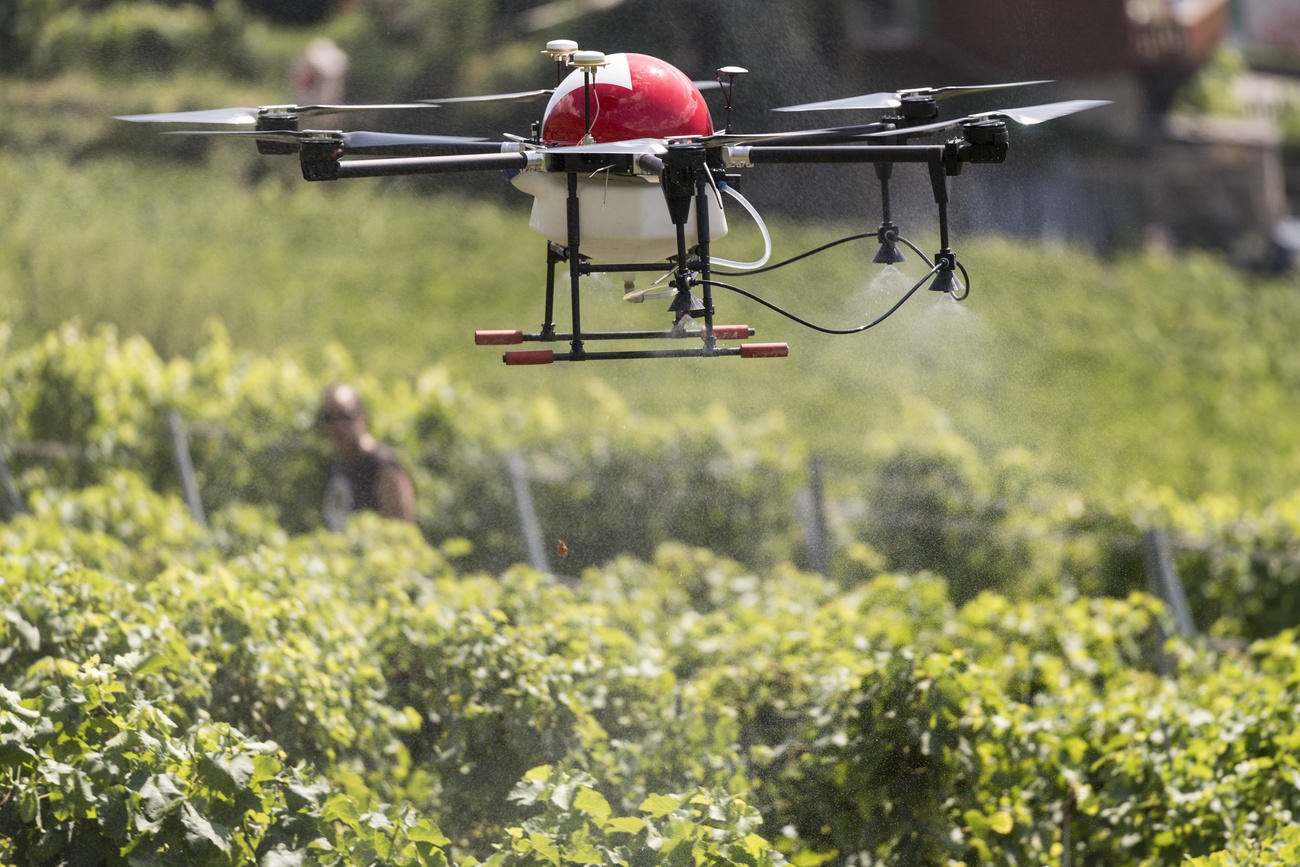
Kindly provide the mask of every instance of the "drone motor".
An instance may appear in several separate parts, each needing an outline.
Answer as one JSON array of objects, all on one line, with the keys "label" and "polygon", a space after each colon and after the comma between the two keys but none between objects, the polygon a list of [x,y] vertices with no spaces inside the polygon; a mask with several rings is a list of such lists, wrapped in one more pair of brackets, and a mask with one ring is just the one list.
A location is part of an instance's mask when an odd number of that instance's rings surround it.
[{"label": "drone motor", "polygon": [[[299,116],[289,112],[258,112],[254,127],[256,131],[299,131]],[[258,152],[262,154],[273,155],[294,154],[297,150],[296,145],[268,140],[258,140],[256,144]]]}]

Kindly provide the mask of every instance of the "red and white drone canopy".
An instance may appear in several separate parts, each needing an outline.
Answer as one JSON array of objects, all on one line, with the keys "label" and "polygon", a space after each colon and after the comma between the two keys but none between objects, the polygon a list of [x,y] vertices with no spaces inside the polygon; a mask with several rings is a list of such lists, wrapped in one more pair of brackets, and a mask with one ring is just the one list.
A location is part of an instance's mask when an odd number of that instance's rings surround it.
[{"label": "red and white drone canopy", "polygon": [[604,56],[604,65],[599,64],[599,54],[591,64],[577,67],[558,85],[545,110],[542,128],[542,141],[554,145],[578,145],[586,133],[586,98],[584,91],[585,76],[591,75],[591,135],[595,142],[611,142],[645,138],[663,138],[712,135],[714,130],[704,97],[689,77],[671,64],[651,56],[634,53],[620,53]]}]

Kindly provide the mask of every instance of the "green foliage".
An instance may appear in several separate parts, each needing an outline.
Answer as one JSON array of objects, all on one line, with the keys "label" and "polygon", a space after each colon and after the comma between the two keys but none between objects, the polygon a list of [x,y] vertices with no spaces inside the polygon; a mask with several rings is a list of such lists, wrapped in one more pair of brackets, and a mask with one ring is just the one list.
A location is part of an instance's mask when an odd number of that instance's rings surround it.
[{"label": "green foliage", "polygon": [[[777,417],[746,424],[718,407],[680,419],[642,417],[607,388],[588,383],[583,402],[600,424],[577,424],[550,395],[512,404],[485,399],[438,367],[388,387],[356,373],[356,364],[336,345],[312,371],[285,355],[259,357],[235,350],[223,328],[213,325],[197,355],[164,361],[141,337],[120,338],[108,327],[87,336],[72,325],[7,354],[0,366],[0,430],[11,445],[7,461],[30,510],[76,531],[114,537],[127,547],[107,544],[87,562],[123,564],[150,574],[177,558],[194,567],[277,538],[279,527],[296,534],[318,527],[328,447],[314,427],[316,403],[325,384],[344,378],[360,382],[376,436],[395,445],[416,478],[420,529],[429,540],[472,539],[456,553],[463,567],[499,571],[526,558],[508,461],[520,457],[544,533],[564,542],[568,557],[551,559],[552,568],[573,574],[626,553],[649,559],[663,540],[674,539],[762,569],[802,557],[803,528],[791,504],[806,478],[806,456]],[[919,422],[905,422],[900,434],[874,434],[863,444],[867,461],[857,476],[839,475],[828,495],[834,577],[847,587],[887,570],[940,575],[957,606],[990,589],[1019,600],[1070,592],[1121,597],[1150,587],[1141,535],[1154,528],[1171,537],[1196,624],[1221,634],[1263,638],[1295,622],[1300,547],[1294,495],[1259,509],[1224,495],[1185,500],[1168,489],[1137,485],[1122,499],[1088,500],[1045,480],[1025,453],[1010,453],[988,466],[969,442],[951,433],[914,437]],[[174,413],[184,429],[210,531],[209,535],[184,517],[173,434],[168,422]],[[718,589],[701,576],[688,582],[686,603],[699,610]],[[683,575],[699,575],[696,565],[672,564]]]},{"label": "green foliage", "polygon": [[[444,371],[430,370],[413,384],[384,392],[373,381],[362,381],[376,435],[395,444],[412,469],[420,496],[420,524],[430,538],[469,537],[477,541],[470,563],[500,569],[525,557],[506,460],[514,452],[526,458],[542,522],[574,552],[568,568],[580,569],[627,551],[648,557],[658,539],[675,538],[748,560],[772,562],[797,544],[799,530],[786,505],[801,477],[800,452],[785,445],[783,428],[775,422],[743,431],[727,413],[716,409],[686,431],[666,420],[640,419],[608,391],[591,391],[607,424],[628,431],[615,437],[604,427],[577,434],[563,424],[562,408],[546,397],[508,408],[451,386]],[[205,509],[221,512],[242,503],[270,509],[283,527],[298,533],[319,525],[328,452],[325,440],[314,429],[316,403],[325,384],[353,375],[353,363],[338,351],[327,365],[310,373],[288,358],[258,358],[235,352],[222,328],[209,329],[209,341],[193,359],[162,361],[141,338],[119,339],[111,328],[88,336],[70,326],[0,364],[0,423],[8,439],[41,447],[12,459],[21,487],[77,488],[103,482],[113,467],[129,468],[155,487],[177,490],[179,479],[169,417],[174,412],[188,433],[188,445]]]},{"label": "green foliage", "polygon": [[0,767],[7,782],[8,796],[0,807],[0,857],[13,864],[94,863],[279,864],[358,864],[382,859],[393,864],[446,864],[437,828],[402,809],[362,810],[345,796],[330,795],[327,783],[288,763],[276,743],[252,741],[224,723],[202,723],[183,730],[169,717],[166,705],[146,697],[136,685],[158,669],[157,656],[136,650],[105,665],[94,655],[79,664],[65,658],[48,667],[47,684],[34,699],[0,686]]},{"label": "green foliage", "polygon": [[1247,69],[1246,60],[1240,49],[1228,43],[1224,43],[1215,49],[1208,62],[1192,76],[1191,80],[1181,88],[1174,98],[1173,109],[1187,113],[1220,116],[1240,116],[1244,114],[1244,107],[1232,89],[1236,81]]},{"label": "green foliage", "polygon": [[234,863],[277,850],[317,863],[581,863],[595,852],[612,863],[810,863],[870,859],[877,863],[1054,863],[1069,849],[1078,863],[1147,864],[1212,853],[1283,832],[1300,804],[1291,713],[1299,686],[1293,632],[1229,654],[1174,641],[1162,608],[1151,599],[1013,599],[987,591],[958,608],[937,576],[882,574],[851,589],[783,565],[761,572],[699,549],[666,545],[648,562],[624,557],[565,587],[522,568],[496,576],[458,574],[408,526],[367,517],[342,532],[286,536],[262,512],[239,512],[240,533],[202,531],[178,507],[119,472],[117,480],[73,494],[41,493],[40,508],[0,529],[0,676],[5,684],[0,753],[13,796],[0,806],[0,845],[10,861],[30,852],[71,857],[80,847],[204,863]]},{"label": "green foliage", "polygon": [[[171,413],[191,432],[189,442],[206,507],[219,510],[235,502],[266,504],[277,509],[279,520],[292,531],[317,525],[324,482],[320,471],[328,460],[323,443],[307,436],[320,386],[295,364],[272,360],[236,359],[222,330],[212,330],[210,344],[191,362],[181,360],[165,363],[138,337],[120,340],[111,328],[86,338],[72,326],[51,334],[28,354],[8,359],[0,375],[6,386],[0,412],[8,438],[49,447],[40,459],[15,464],[25,484],[78,488],[98,481],[115,466],[139,472],[153,486],[175,486],[179,479],[168,418]],[[240,431],[238,448],[232,448],[228,436],[233,428]]]},{"label": "green foliage", "polygon": [[993,479],[970,444],[957,436],[937,436],[919,444],[903,436],[877,435],[867,447],[872,478],[859,525],[848,530],[856,539],[868,541],[892,568],[904,571],[934,570],[947,577],[954,602],[964,603],[985,589],[1032,592],[1031,546],[1015,529],[1009,515],[1013,493],[1006,490],[1006,485]]},{"label": "green foliage", "polygon": [[[1103,863],[1291,863],[1300,788],[1294,725],[1300,504],[1280,467],[1294,464],[1300,431],[1288,398],[1300,384],[1290,338],[1300,317],[1293,280],[1252,281],[1208,256],[1135,255],[1104,263],[1083,252],[985,241],[962,248],[971,271],[996,275],[972,319],[951,305],[906,309],[865,346],[809,340],[781,367],[689,362],[667,369],[504,371],[457,333],[472,314],[486,325],[520,322],[518,275],[540,280],[532,251],[498,241],[522,229],[522,213],[388,184],[372,189],[288,185],[295,171],[109,122],[112,113],[271,101],[298,35],[268,32],[235,7],[15,4],[0,9],[0,65],[54,76],[0,88],[0,184],[9,194],[0,257],[0,436],[28,510],[0,526],[0,857],[5,863],[534,864]],[[536,58],[462,56],[492,20],[483,4],[366,4],[327,28],[370,73],[355,85],[387,100],[397,90],[451,92],[428,57],[457,57],[475,87]],[[360,515],[341,535],[316,532],[326,447],[312,427],[319,390],[339,378],[359,382],[376,435],[396,446],[416,478],[419,529]],[[1140,534],[1168,532],[1197,623],[1235,651],[1179,639],[1148,586]],[[811,452],[824,457],[832,575],[805,574],[794,502]],[[562,584],[526,568],[506,463],[521,455],[548,540],[566,540]],[[842,315],[847,312],[806,286],[858,284],[860,250],[761,288]],[[208,526],[186,516],[166,419],[174,410],[187,429]],[[615,286],[591,284],[590,323],[663,312],[614,310]],[[243,97],[187,71],[195,64],[240,69]],[[87,63],[149,82],[106,85],[63,71]],[[836,229],[787,226],[792,253]],[[124,152],[166,157],[148,169],[99,156]],[[760,310],[751,322],[764,333],[782,324]],[[75,308],[86,328],[55,320]]]},{"label": "green foliage", "polygon": [[[580,398],[598,425],[582,430],[567,425],[563,403],[545,395],[515,406],[484,401],[468,393],[452,426],[453,442],[426,455],[425,467],[457,495],[441,503],[429,528],[435,538],[454,534],[475,539],[485,555],[504,550],[513,561],[525,558],[518,527],[517,506],[504,459],[511,451],[522,456],[542,526],[566,544],[570,560],[556,566],[574,570],[603,562],[622,552],[650,557],[658,540],[671,539],[709,547],[725,555],[752,562],[772,562],[798,546],[800,531],[787,505],[802,477],[802,451],[789,443],[784,426],[775,417],[744,426],[720,406],[699,414],[691,422],[642,416],[608,389],[593,384]],[[500,557],[476,561],[500,569]]]},{"label": "green foliage", "polygon": [[89,13],[77,7],[66,8],[46,23],[35,51],[34,65],[37,70],[48,72],[88,64],[94,69],[116,75],[134,74],[147,69],[157,76],[172,73],[182,60],[204,58],[216,35],[210,26],[211,18],[196,6],[167,7],[136,3],[119,3]]},{"label": "green foliage", "polygon": [[1174,566],[1186,591],[1194,621],[1202,628],[1218,635],[1254,638],[1270,636],[1295,623],[1291,589],[1300,577],[1300,510],[1295,496],[1287,497],[1262,508],[1251,508],[1232,496],[1207,495],[1188,502],[1167,489],[1136,485],[1123,502],[1109,506],[1106,514],[1082,514],[1075,526],[1095,535],[1071,553],[1074,568],[1081,577],[1079,587],[1086,592],[1124,592],[1148,587],[1140,547],[1133,543],[1143,531],[1154,529],[1164,532],[1171,543]]},{"label": "green foliage", "polygon": [[36,77],[50,78],[77,69],[112,78],[158,79],[184,72],[209,74],[216,69],[231,79],[264,81],[283,73],[294,48],[281,46],[284,37],[272,33],[235,0],[219,0],[205,4],[120,1],[86,4],[50,4],[22,3],[9,26],[31,40],[19,47],[9,68]]},{"label": "green foliage", "polygon": [[942,863],[950,847],[950,824],[945,810],[958,790],[977,781],[979,759],[967,719],[974,712],[993,716],[987,709],[972,705],[986,688],[971,680],[988,676],[981,672],[972,673],[958,658],[932,656],[919,660],[906,653],[860,663],[850,684],[828,697],[822,713],[808,719],[801,741],[809,747],[780,771],[789,817],[801,836],[815,851],[832,851],[862,859],[897,864]]},{"label": "green foliage", "polygon": [[1207,856],[1190,859],[1186,862],[1190,867],[1269,867],[1292,864],[1300,855],[1300,826],[1288,825],[1275,835],[1264,839],[1244,839],[1225,849]]},{"label": "green foliage", "polygon": [[242,6],[279,24],[300,26],[307,25],[319,25],[333,14],[339,3],[328,0],[292,0],[292,2],[269,2],[269,0],[241,0]]},{"label": "green foliage", "polygon": [[542,805],[542,813],[509,830],[508,841],[483,864],[504,867],[542,867],[546,865],[614,864],[627,865],[751,865],[757,867],[786,863],[764,838],[755,833],[761,822],[758,812],[738,796],[722,791],[699,790],[683,794],[651,795],[641,802],[634,816],[617,815],[589,775],[564,773],[546,765],[531,769],[512,792],[511,798],[524,805]]},{"label": "green foliage", "polygon": [[[859,339],[798,335],[793,356],[770,365],[718,360],[518,370],[469,340],[469,328],[527,324],[541,312],[541,246],[502,242],[525,231],[521,195],[503,209],[466,196],[420,197],[406,183],[306,184],[294,180],[297,166],[261,159],[234,144],[166,135],[110,119],[112,113],[271,101],[272,92],[220,92],[212,81],[185,99],[174,84],[80,95],[75,82],[0,89],[4,138],[41,151],[56,120],[30,108],[50,100],[70,101],[77,142],[71,155],[0,155],[0,181],[9,192],[6,232],[0,239],[0,279],[14,290],[0,298],[0,312],[22,348],[61,328],[67,310],[77,311],[86,330],[116,322],[120,335],[144,335],[162,358],[192,357],[206,344],[208,320],[224,322],[237,352],[288,353],[308,370],[331,369],[330,345],[342,345],[357,368],[387,381],[412,380],[437,361],[454,387],[467,385],[503,406],[501,423],[540,396],[551,398],[560,426],[603,427],[612,394],[640,419],[672,419],[722,403],[743,435],[746,424],[788,441],[790,452],[821,455],[832,497],[852,488],[872,453],[863,445],[891,435],[923,451],[952,432],[976,447],[963,461],[995,465],[1003,454],[1029,447],[1033,477],[1063,480],[1089,496],[1117,497],[1138,479],[1169,486],[1184,497],[1223,492],[1257,503],[1289,495],[1292,484],[1274,468],[1296,460],[1300,425],[1286,398],[1300,387],[1300,370],[1287,346],[1300,320],[1295,278],[1253,279],[1206,255],[1130,255],[1105,263],[1084,252],[971,239],[963,247],[963,262],[989,280],[963,307],[916,298],[884,326]],[[829,321],[846,320],[844,292],[862,284],[860,249],[845,244],[802,272],[766,277],[751,287]],[[617,303],[617,286],[593,281],[583,310],[592,327],[663,327],[663,310]],[[997,472],[965,494],[974,524],[997,519]],[[773,225],[785,252],[805,250],[843,228]],[[773,316],[726,299],[727,318],[749,319],[762,336],[795,335]],[[142,165],[95,158],[67,168],[78,153],[180,151]],[[206,154],[203,171],[181,168],[172,161],[192,147]],[[1017,552],[983,551],[990,564]]]},{"label": "green foliage", "polygon": [[56,12],[61,4],[56,0],[14,0],[0,8],[0,69],[9,72],[21,69],[29,58],[29,54],[47,20]]},{"label": "green foliage", "polygon": [[557,761],[583,748],[584,741],[605,736],[584,700],[584,682],[605,665],[596,647],[583,646],[568,630],[542,624],[513,624],[503,610],[476,605],[454,606],[440,596],[438,603],[405,617],[380,648],[395,699],[414,710],[422,724],[405,739],[413,761],[440,767],[441,797],[464,808],[448,819],[448,831],[456,838],[474,839],[486,827],[496,830],[507,818],[505,795],[535,761]]},{"label": "green foliage", "polygon": [[1300,154],[1300,109],[1293,108],[1281,110],[1277,122],[1282,141],[1283,153],[1288,163],[1294,162],[1297,154]]}]

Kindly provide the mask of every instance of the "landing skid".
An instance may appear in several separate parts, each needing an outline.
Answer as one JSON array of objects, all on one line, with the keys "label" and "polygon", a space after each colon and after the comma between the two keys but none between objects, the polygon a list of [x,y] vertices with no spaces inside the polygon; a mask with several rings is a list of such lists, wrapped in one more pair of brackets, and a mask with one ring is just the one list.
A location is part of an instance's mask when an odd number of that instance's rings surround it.
[{"label": "landing skid", "polygon": [[[754,335],[754,329],[746,325],[715,325],[710,282],[710,233],[707,197],[713,188],[704,148],[696,146],[672,146],[662,161],[648,154],[640,157],[640,167],[660,174],[668,209],[676,230],[678,251],[673,264],[676,293],[669,309],[681,324],[684,316],[704,322],[699,329],[677,327],[663,330],[585,332],[581,325],[580,278],[597,273],[664,270],[665,262],[606,265],[596,265],[581,257],[578,189],[579,171],[589,173],[591,168],[580,154],[559,158],[573,161],[567,168],[568,197],[566,201],[567,247],[550,241],[547,250],[547,282],[544,320],[539,332],[529,334],[521,330],[483,330],[475,332],[476,345],[508,345],[529,342],[569,342],[568,353],[548,349],[507,351],[502,358],[507,365],[534,365],[565,361],[621,360],[653,358],[718,357],[764,358],[788,356],[787,343],[742,344],[736,347],[720,347],[716,341],[745,339]],[[584,347],[588,341],[681,339],[694,338],[703,341],[701,347],[591,352]],[[569,262],[571,331],[556,332],[554,319],[557,264]],[[693,200],[696,208],[697,242],[688,258],[686,228]],[[689,292],[692,285],[703,285],[703,301]]]}]

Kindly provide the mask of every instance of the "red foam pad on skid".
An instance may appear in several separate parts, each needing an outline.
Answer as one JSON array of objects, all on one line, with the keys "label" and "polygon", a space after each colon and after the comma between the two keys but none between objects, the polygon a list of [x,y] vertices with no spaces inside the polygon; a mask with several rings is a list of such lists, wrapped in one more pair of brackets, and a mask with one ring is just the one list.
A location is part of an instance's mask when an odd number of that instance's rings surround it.
[{"label": "red foam pad on skid", "polygon": [[523,330],[477,330],[475,334],[475,345],[496,345],[517,344],[523,342]]},{"label": "red foam pad on skid", "polygon": [[784,343],[757,343],[755,344],[741,344],[741,358],[788,357],[788,345]]},{"label": "red foam pad on skid", "polygon": [[537,365],[554,363],[554,350],[547,349],[545,350],[518,350],[505,353],[502,360],[508,365]]}]

